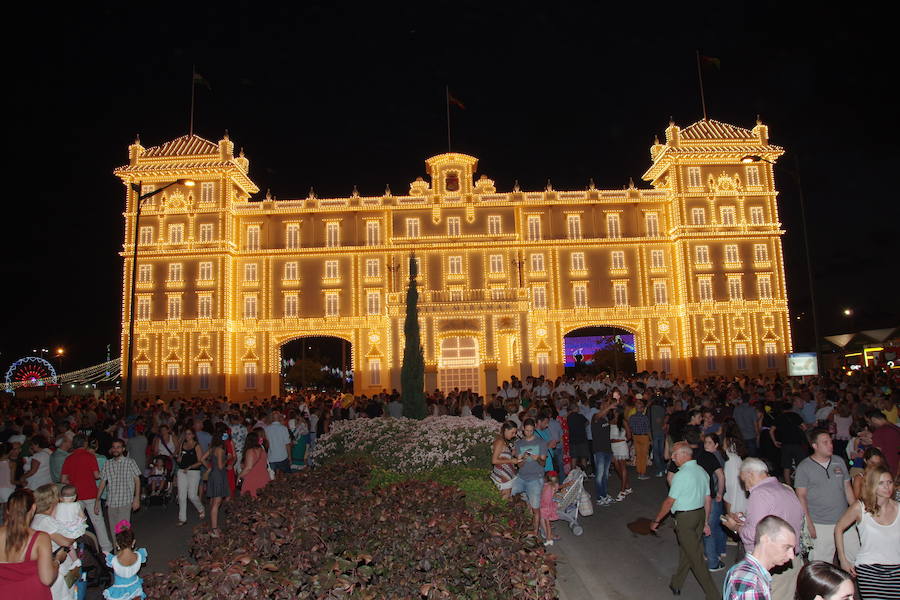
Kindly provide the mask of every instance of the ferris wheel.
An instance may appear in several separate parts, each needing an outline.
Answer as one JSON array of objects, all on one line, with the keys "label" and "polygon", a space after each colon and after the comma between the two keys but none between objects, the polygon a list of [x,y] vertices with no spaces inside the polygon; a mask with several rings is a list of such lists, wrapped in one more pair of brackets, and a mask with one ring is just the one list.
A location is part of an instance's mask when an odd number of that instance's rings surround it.
[{"label": "ferris wheel", "polygon": [[7,371],[5,380],[7,389],[11,389],[14,385],[28,387],[33,387],[56,383],[57,381],[57,374],[55,368],[43,358],[32,356],[19,359],[12,364]]}]

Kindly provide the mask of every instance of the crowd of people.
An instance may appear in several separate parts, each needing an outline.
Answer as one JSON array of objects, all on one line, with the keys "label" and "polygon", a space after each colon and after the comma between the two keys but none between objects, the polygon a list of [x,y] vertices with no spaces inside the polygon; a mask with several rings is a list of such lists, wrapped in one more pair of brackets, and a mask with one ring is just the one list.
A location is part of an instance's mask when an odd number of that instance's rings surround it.
[{"label": "crowd of people", "polygon": [[[726,544],[739,540],[748,556],[731,570],[727,581],[746,581],[754,571],[769,574],[775,597],[793,598],[802,565],[797,556],[802,547],[813,561],[824,561],[850,572],[867,598],[887,580],[900,590],[900,539],[894,490],[898,466],[898,385],[884,373],[865,370],[810,379],[718,378],[684,382],[659,374],[511,378],[486,398],[469,390],[436,390],[427,394],[428,414],[466,416],[496,420],[499,432],[492,449],[492,479],[505,497],[524,496],[534,514],[529,531],[553,544],[554,493],[570,471],[578,467],[592,480],[598,509],[625,501],[635,492],[630,479],[666,478],[671,487],[654,527],[673,511],[682,563],[670,584],[676,594],[692,570],[709,598],[723,596],[711,588],[710,572],[723,569]],[[369,396],[332,392],[304,392],[233,405],[225,398],[142,399],[127,419],[119,396],[31,399],[0,398],[0,499],[5,517],[0,533],[0,587],[10,578],[41,582],[52,598],[76,598],[76,555],[69,550],[81,528],[90,527],[116,576],[135,577],[148,552],[135,549],[130,515],[143,504],[178,499],[177,526],[186,523],[189,504],[218,536],[220,507],[236,494],[256,495],[272,478],[309,465],[310,451],[336,420],[399,417],[404,410],[397,390]],[[770,516],[789,524],[796,539],[783,577],[767,548],[785,532]],[[33,563],[28,578],[11,566]],[[611,490],[610,473],[618,480],[618,491]],[[756,571],[746,565],[757,555]]]}]

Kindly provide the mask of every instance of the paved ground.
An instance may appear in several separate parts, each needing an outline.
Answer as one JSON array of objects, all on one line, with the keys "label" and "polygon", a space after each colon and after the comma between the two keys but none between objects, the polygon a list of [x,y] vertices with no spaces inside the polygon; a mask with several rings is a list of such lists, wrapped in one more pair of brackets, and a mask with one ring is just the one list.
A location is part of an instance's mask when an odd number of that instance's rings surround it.
[{"label": "paved ground", "polygon": [[[642,517],[653,520],[667,491],[664,477],[637,482],[632,470],[630,475],[634,492],[624,501],[603,508],[595,506],[594,516],[579,518],[585,532],[579,538],[573,535],[566,524],[558,522],[555,532],[563,538],[552,547],[558,558],[558,585],[561,600],[585,600],[590,599],[629,600],[637,598],[656,599],[673,598],[667,585],[678,564],[678,551],[671,517],[660,527],[659,536],[642,536],[632,533],[626,524]],[[689,574],[679,600],[702,600],[704,596],[693,575]],[[724,561],[728,567],[734,562],[736,547],[728,545],[728,556]],[[721,588],[726,570],[712,574],[714,582]],[[594,479],[586,479],[586,486],[594,497]],[[611,490],[619,491],[618,478],[611,477]]]}]

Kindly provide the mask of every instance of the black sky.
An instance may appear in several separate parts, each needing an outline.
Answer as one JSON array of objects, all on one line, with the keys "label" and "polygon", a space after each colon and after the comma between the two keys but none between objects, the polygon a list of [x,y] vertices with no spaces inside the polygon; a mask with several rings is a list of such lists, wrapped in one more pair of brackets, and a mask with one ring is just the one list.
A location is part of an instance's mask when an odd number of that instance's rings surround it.
[{"label": "black sky", "polygon": [[[670,115],[684,127],[701,117],[694,50],[721,59],[721,70],[706,73],[709,117],[750,128],[759,113],[775,142],[801,161],[822,333],[900,325],[897,267],[897,104],[892,23],[896,15],[856,3],[829,10],[826,5],[770,2],[703,4],[458,2],[345,4],[312,1],[267,6],[262,3],[84,4],[7,22],[7,93],[18,106],[6,115],[15,167],[7,171],[7,218],[2,236],[8,317],[0,341],[0,362],[5,366],[39,346],[68,348],[67,368],[101,362],[109,342],[118,353],[124,187],[110,172],[127,160],[126,148],[138,132],[147,147],[187,133],[192,63],[213,88],[198,88],[195,133],[216,141],[226,129],[251,160],[251,178],[280,198],[304,196],[313,185],[319,196],[347,196],[355,183],[363,194],[380,194],[388,183],[397,194],[424,171],[423,159],[446,150],[444,84],[467,106],[453,113],[453,149],[479,157],[479,169],[507,191],[517,178],[524,189],[542,189],[549,177],[556,189],[582,189],[591,176],[600,187],[619,188],[631,177],[641,186],[653,136],[662,134]],[[809,304],[796,187],[788,177],[779,178],[792,315],[807,314]],[[794,321],[796,348],[806,349],[805,320]],[[856,309],[853,321],[840,314],[844,306]]]}]

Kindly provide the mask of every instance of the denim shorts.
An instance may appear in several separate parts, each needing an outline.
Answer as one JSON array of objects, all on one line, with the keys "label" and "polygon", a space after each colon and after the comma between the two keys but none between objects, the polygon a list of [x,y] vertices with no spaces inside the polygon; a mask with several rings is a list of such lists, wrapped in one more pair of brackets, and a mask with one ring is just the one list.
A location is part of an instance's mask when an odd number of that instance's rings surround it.
[{"label": "denim shorts", "polygon": [[527,495],[529,505],[533,509],[538,509],[540,506],[542,490],[544,483],[543,479],[525,480],[517,476],[512,481],[511,495],[516,496],[523,492]]}]

